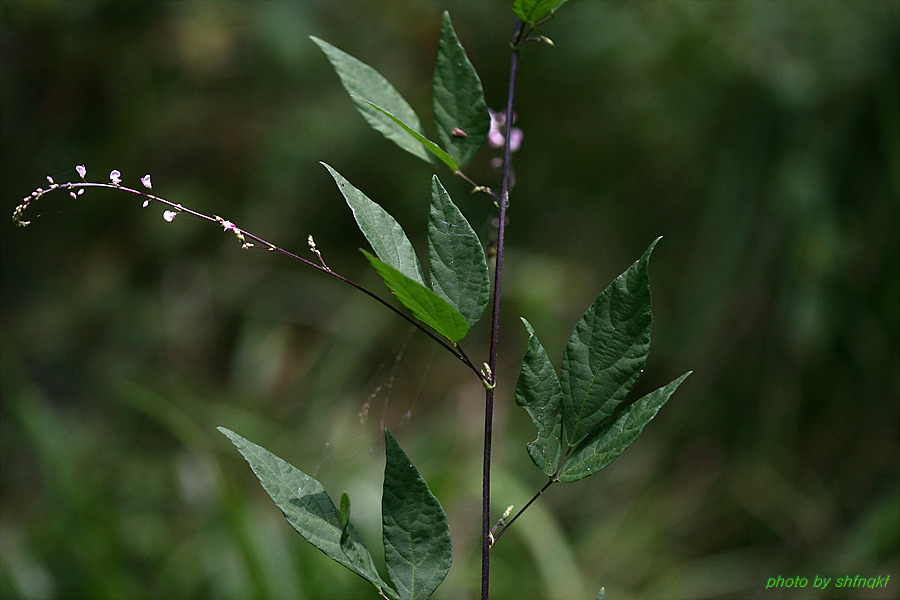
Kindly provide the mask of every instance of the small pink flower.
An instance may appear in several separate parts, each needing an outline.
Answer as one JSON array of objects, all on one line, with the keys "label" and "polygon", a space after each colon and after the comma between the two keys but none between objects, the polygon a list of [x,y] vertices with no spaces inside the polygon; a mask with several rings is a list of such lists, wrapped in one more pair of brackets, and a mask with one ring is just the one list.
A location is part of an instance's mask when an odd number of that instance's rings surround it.
[{"label": "small pink flower", "polygon": [[110,172],[110,179],[113,184],[118,186],[121,182],[121,174],[118,170],[114,170]]},{"label": "small pink flower", "polygon": [[172,222],[178,213],[175,211],[170,210],[166,210],[163,214],[163,218],[168,222]]},{"label": "small pink flower", "polygon": [[524,134],[520,128],[513,127],[510,132],[510,148],[511,152],[516,152],[520,148]]},{"label": "small pink flower", "polygon": [[85,165],[80,165],[76,166],[76,171],[81,178],[85,180],[86,173],[86,169]]},{"label": "small pink flower", "polygon": [[235,229],[235,225],[230,221],[226,220],[222,222],[222,224],[224,231],[230,231]]},{"label": "small pink flower", "polygon": [[148,174],[141,178],[141,183],[148,189],[152,189],[151,177],[150,174]]},{"label": "small pink flower", "polygon": [[[488,109],[490,117],[490,127],[488,135],[488,141],[491,146],[495,148],[500,148],[505,144],[506,118],[505,113],[498,112]],[[514,127],[510,130],[510,151],[515,152],[519,149],[524,135],[521,129]]]}]

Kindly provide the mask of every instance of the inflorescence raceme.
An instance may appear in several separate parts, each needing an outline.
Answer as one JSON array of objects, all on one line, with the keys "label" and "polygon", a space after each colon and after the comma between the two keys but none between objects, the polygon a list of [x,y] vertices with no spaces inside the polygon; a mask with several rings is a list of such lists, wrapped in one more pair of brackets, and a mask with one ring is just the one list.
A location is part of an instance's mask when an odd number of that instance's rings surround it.
[{"label": "inflorescence raceme", "polygon": [[309,249],[317,257],[317,262],[302,257],[237,227],[233,222],[216,215],[210,216],[173,202],[152,193],[152,182],[149,173],[140,179],[145,190],[122,186],[122,176],[119,170],[112,170],[109,175],[110,183],[86,181],[86,167],[78,164],[76,171],[82,181],[58,184],[48,175],[49,188],[37,188],[15,208],[12,217],[13,222],[20,227],[27,227],[31,222],[24,219],[25,212],[33,202],[50,192],[60,189],[68,190],[71,197],[76,200],[88,188],[101,188],[112,189],[131,194],[142,199],[142,205],[145,209],[153,202],[159,202],[166,207],[162,216],[165,221],[172,222],[180,213],[186,213],[203,220],[219,224],[225,232],[229,232],[237,238],[243,249],[262,249],[281,254],[331,276],[361,291],[399,315],[421,330],[454,355],[481,378],[483,377],[458,344],[450,345],[430,331],[422,324],[371,291],[329,269],[311,235],[308,240]]},{"label": "inflorescence raceme", "polygon": [[[24,219],[24,214],[30,204],[48,193],[60,189],[68,190],[72,199],[77,199],[88,187],[115,189],[143,198],[142,207],[147,208],[153,200],[167,206],[162,218],[171,223],[180,213],[185,212],[202,219],[220,224],[226,232],[231,232],[241,243],[243,249],[260,248],[275,251],[277,247],[254,236],[249,236],[230,221],[218,216],[209,216],[152,194],[152,181],[149,173],[139,179],[146,191],[122,186],[122,176],[119,170],[111,170],[108,183],[86,181],[86,166],[78,165],[76,170],[82,182],[67,182],[63,184],[57,183],[48,175],[49,188],[37,188],[15,208],[12,218],[14,223],[21,228],[29,225],[30,221]],[[254,241],[247,241],[249,237]]]}]

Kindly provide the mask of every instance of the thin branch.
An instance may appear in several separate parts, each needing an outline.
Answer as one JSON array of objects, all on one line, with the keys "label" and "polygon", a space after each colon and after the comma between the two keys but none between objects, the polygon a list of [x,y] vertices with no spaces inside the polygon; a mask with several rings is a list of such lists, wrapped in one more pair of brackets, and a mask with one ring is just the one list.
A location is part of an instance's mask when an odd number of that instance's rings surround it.
[{"label": "thin branch", "polygon": [[[144,198],[144,207],[153,200],[173,209],[163,216],[171,222],[179,213],[186,213],[196,217],[222,226],[226,232],[230,232],[235,235],[245,249],[263,249],[278,253],[328,275],[364,293],[404,319],[420,330],[457,358],[487,384],[485,377],[469,358],[458,344],[450,345],[430,330],[426,326],[373,292],[333,271],[323,261],[319,264],[295,254],[245,230],[240,229],[231,222],[218,216],[210,216],[148,192],[123,186],[118,183],[82,182],[58,184],[50,180],[50,189],[39,188],[26,197],[13,213],[13,221],[20,226],[27,226],[29,222],[23,220],[24,213],[30,204],[45,194],[57,190],[68,190],[75,199],[84,188],[105,188],[124,192]],[[321,262],[321,255],[314,250]]]},{"label": "thin branch", "polygon": [[533,502],[537,500],[549,486],[556,482],[557,480],[551,478],[506,524],[493,536],[493,542],[495,543],[499,538]]}]

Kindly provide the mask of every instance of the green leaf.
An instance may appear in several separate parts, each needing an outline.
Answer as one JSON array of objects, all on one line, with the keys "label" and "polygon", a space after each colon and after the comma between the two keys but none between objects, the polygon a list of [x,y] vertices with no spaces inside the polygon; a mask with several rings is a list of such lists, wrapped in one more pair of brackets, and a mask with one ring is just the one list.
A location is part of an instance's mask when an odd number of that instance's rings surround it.
[{"label": "green leaf", "polygon": [[440,504],[391,433],[385,429],[386,460],[382,502],[383,534],[385,557],[388,573],[402,600],[428,599],[444,578],[450,567],[452,559],[452,546],[447,518]]},{"label": "green leaf", "polygon": [[344,554],[352,564],[363,564],[367,561],[366,556],[368,552],[365,547],[355,543],[350,523],[350,502],[348,494],[344,492],[341,497],[340,508],[341,527],[340,546]]},{"label": "green leaf", "polygon": [[513,9],[516,15],[521,19],[529,24],[533,25],[549,13],[553,14],[569,0],[514,0]]},{"label": "green leaf", "polygon": [[601,588],[595,600],[605,600],[606,597],[605,592],[605,588]]},{"label": "green leaf", "polygon": [[399,223],[379,205],[370,199],[324,161],[322,165],[328,169],[346,200],[360,229],[379,258],[408,277],[424,285],[425,281],[423,270],[412,245]]},{"label": "green leaf", "polygon": [[364,99],[367,104],[387,117],[425,147],[431,153],[447,165],[453,172],[458,171],[460,167],[456,160],[436,144],[427,138],[418,131],[409,125],[389,111],[374,103]]},{"label": "green leaf", "polygon": [[365,251],[361,250],[382,278],[387,286],[402,304],[418,319],[454,343],[464,338],[469,328],[467,322],[458,311],[445,300],[430,290],[421,283],[410,278],[391,266]]},{"label": "green leaf", "polygon": [[433,79],[433,109],[438,138],[444,148],[461,164],[468,162],[483,145],[490,127],[490,118],[481,82],[453,28],[449,13],[445,11],[443,15],[442,28]]},{"label": "green leaf", "polygon": [[642,372],[649,350],[652,321],[650,288],[648,274],[649,259],[658,238],[638,261],[610,284],[595,300],[576,325],[566,346],[562,362],[561,375],[565,437],[569,445],[575,446],[595,430],[597,426],[620,407]]},{"label": "green leaf", "polygon": [[428,223],[428,242],[431,286],[434,291],[456,308],[470,326],[475,324],[482,315],[490,297],[490,281],[484,250],[476,234],[457,206],[453,202],[436,175],[432,178],[432,199]]},{"label": "green leaf", "polygon": [[[312,35],[311,40],[316,43],[326,56],[364,119],[374,128],[403,149],[428,162],[433,162],[431,156],[415,139],[411,139],[405,130],[399,127],[394,120],[386,117],[382,112],[388,111],[415,131],[422,131],[420,120],[409,104],[391,84],[375,69],[332,45]],[[386,109],[381,112],[373,109],[368,100]]]},{"label": "green leaf", "polygon": [[341,497],[340,508],[341,525],[343,530],[347,531],[349,530],[350,508],[350,502],[349,495],[345,492],[343,492]]},{"label": "green leaf", "polygon": [[560,382],[545,350],[536,336],[530,323],[522,318],[529,335],[528,344],[521,368],[515,393],[516,403],[527,411],[538,431],[538,437],[527,445],[528,452],[536,466],[549,476],[554,474],[558,465],[562,448],[562,390]]},{"label": "green leaf", "polygon": [[603,424],[579,444],[566,459],[559,474],[559,482],[572,482],[597,473],[608,465],[632,444],[645,427],[654,417],[658,411],[690,373],[690,371],[667,385],[648,394],[612,417],[610,421]]},{"label": "green leaf", "polygon": [[[370,554],[357,531],[349,522],[349,498],[346,507],[347,524],[343,526],[342,517],[318,481],[261,447],[223,427],[217,428],[228,437],[247,461],[265,489],[293,528],[310,543],[335,561],[369,581],[378,589],[396,599],[396,593],[379,575]],[[342,531],[346,531],[346,544],[342,540]]]}]

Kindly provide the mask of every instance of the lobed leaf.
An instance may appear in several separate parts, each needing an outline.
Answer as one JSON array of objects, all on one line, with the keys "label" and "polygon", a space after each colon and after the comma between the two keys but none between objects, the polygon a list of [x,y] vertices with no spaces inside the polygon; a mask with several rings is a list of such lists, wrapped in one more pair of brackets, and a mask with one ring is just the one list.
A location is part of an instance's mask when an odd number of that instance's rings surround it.
[{"label": "lobed leaf", "polygon": [[361,250],[382,278],[387,286],[402,304],[418,319],[454,343],[464,338],[469,328],[468,324],[461,314],[445,300],[436,294],[421,283],[410,278],[391,266],[365,251]]},{"label": "lobed leaf", "polygon": [[335,561],[369,581],[380,591],[393,598],[397,597],[396,593],[379,575],[370,554],[357,531],[349,522],[349,497],[345,508],[342,501],[342,511],[346,516],[346,524],[319,482],[270,452],[223,427],[217,429],[227,436],[247,461],[265,489],[292,527],[313,545]]},{"label": "lobed leaf", "polygon": [[515,393],[516,403],[527,411],[538,431],[538,437],[527,445],[528,452],[536,466],[549,476],[553,476],[558,466],[562,449],[562,390],[560,382],[545,350],[536,336],[530,323],[522,318],[529,335],[528,344],[521,368]]},{"label": "lobed leaf", "polygon": [[399,223],[379,205],[370,199],[324,161],[322,165],[328,169],[346,200],[360,229],[380,259],[413,280],[423,284],[425,280],[423,270],[412,245]]},{"label": "lobed leaf", "polygon": [[442,145],[460,165],[470,160],[484,144],[490,127],[490,118],[481,82],[453,28],[449,13],[445,10],[443,14],[441,34],[433,79],[433,109],[438,138]]},{"label": "lobed leaf", "polygon": [[[422,129],[418,116],[401,94],[379,73],[375,69],[332,45],[314,36],[310,36],[312,41],[316,43],[326,56],[341,80],[342,84],[351,97],[358,111],[371,126],[403,149],[428,162],[433,162],[432,157],[415,138],[411,139],[406,130],[398,125],[395,119],[386,117],[387,113],[393,114],[408,127],[418,132]],[[380,112],[372,107],[377,104],[386,110]]]},{"label": "lobed leaf", "polygon": [[385,440],[386,458],[382,504],[384,550],[388,573],[402,600],[428,599],[444,578],[450,567],[452,559],[452,546],[447,517],[438,501],[390,432],[385,428]]},{"label": "lobed leaf", "polygon": [[633,442],[690,373],[688,372],[667,385],[646,395],[614,416],[608,423],[602,424],[590,435],[582,441],[566,459],[557,478],[562,482],[573,482],[594,474],[606,467],[626,449]]},{"label": "lobed leaf", "polygon": [[571,446],[576,446],[589,435],[606,419],[617,411],[641,374],[649,352],[652,321],[650,288],[648,274],[649,259],[658,239],[650,245],[643,256],[610,284],[594,301],[576,325],[565,348],[561,371],[561,381],[563,392],[563,419],[566,441]]},{"label": "lobed leaf", "polygon": [[432,198],[428,223],[428,243],[430,267],[430,278],[432,290],[452,305],[463,317],[470,326],[474,325],[481,317],[489,301],[490,295],[490,280],[484,250],[476,234],[457,206],[453,202],[436,175],[432,178]]},{"label": "lobed leaf", "polygon": [[460,167],[456,160],[445,151],[414,128],[409,125],[389,111],[374,103],[364,100],[369,105],[374,109],[387,117],[408,134],[423,145],[422,146],[447,165],[453,172],[458,171]]}]

